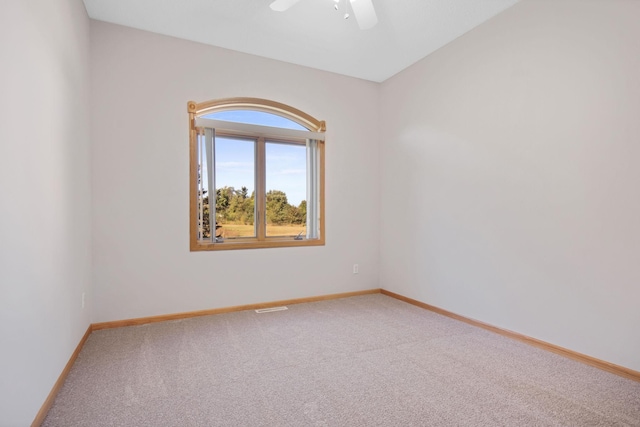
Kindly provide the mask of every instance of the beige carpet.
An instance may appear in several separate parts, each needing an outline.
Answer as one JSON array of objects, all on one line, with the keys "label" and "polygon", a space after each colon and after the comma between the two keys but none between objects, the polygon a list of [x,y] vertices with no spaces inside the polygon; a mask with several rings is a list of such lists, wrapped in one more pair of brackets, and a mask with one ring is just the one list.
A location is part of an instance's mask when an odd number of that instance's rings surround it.
[{"label": "beige carpet", "polygon": [[94,332],[87,341],[45,421],[44,426],[522,426],[640,426],[640,384],[381,295],[373,295],[289,306],[287,311],[259,314],[249,311]]}]

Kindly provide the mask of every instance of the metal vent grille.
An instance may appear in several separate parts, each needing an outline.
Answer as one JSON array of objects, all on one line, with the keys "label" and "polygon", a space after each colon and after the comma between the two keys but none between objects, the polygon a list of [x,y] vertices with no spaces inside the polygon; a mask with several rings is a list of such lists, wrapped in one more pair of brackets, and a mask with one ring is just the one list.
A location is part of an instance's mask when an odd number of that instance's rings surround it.
[{"label": "metal vent grille", "polygon": [[281,307],[276,307],[260,309],[255,310],[256,313],[264,313],[280,311],[288,310],[288,307],[284,306],[279,306]]}]

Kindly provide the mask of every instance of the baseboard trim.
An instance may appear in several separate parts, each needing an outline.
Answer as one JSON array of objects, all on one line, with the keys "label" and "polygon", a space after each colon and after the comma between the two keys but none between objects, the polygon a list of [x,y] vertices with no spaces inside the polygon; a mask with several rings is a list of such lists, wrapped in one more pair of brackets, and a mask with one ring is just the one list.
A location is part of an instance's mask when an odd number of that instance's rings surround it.
[{"label": "baseboard trim", "polygon": [[177,320],[210,315],[222,314],[232,312],[269,308],[286,305],[290,305],[336,299],[380,293],[382,290],[378,288],[360,291],[333,294],[302,298],[284,300],[269,302],[219,308],[154,316],[104,322],[92,324],[92,330],[98,330],[146,324],[173,320]]},{"label": "baseboard trim", "polygon": [[380,293],[382,289],[371,289],[367,290],[333,294],[269,302],[196,311],[123,320],[91,324],[80,341],[46,399],[31,425],[31,427],[40,427],[52,405],[70,370],[78,356],[90,334],[94,331],[104,329],[138,325],[210,315],[227,313],[237,311],[250,310],[280,306],[337,299],[363,295],[376,294]]},{"label": "baseboard trim", "polygon": [[80,341],[31,425],[31,427],[39,427],[44,420],[67,376],[90,334],[96,330],[138,325],[210,315],[220,314],[239,311],[269,308],[285,305],[289,305],[345,298],[379,293],[419,307],[466,323],[557,354],[617,375],[623,377],[640,382],[640,372],[592,357],[512,331],[504,329],[448,311],[444,309],[383,289],[378,288],[366,290],[276,301],[196,311],[129,319],[91,324]]},{"label": "baseboard trim", "polygon": [[92,331],[92,327],[90,324],[86,331],[57,380],[35,418],[30,427],[38,427],[42,424],[58,393],[65,381],[71,369],[84,345]]},{"label": "baseboard trim", "polygon": [[436,313],[461,321],[466,323],[507,337],[563,356],[571,359],[597,368],[625,378],[640,382],[640,372],[577,352],[540,340],[515,332],[501,328],[454,313],[435,306],[418,301],[393,292],[382,289],[381,293],[388,296]]}]

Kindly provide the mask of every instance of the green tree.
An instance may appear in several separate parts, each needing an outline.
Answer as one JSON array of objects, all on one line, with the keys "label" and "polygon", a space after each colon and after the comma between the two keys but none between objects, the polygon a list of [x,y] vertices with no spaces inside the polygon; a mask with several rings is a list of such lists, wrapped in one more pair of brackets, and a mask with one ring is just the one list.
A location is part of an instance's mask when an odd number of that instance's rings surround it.
[{"label": "green tree", "polygon": [[[209,211],[208,196],[204,196],[207,194],[207,190],[198,190],[198,214],[200,215],[202,209],[202,218],[200,218],[201,228],[201,236],[204,238],[208,238],[211,236],[210,231]],[[202,180],[201,172],[201,168],[198,164],[198,188],[200,188],[201,178]]]},{"label": "green tree", "polygon": [[290,210],[286,194],[279,190],[269,190],[266,195],[266,204],[267,222],[276,225],[286,224],[290,217]]},{"label": "green tree", "polygon": [[307,210],[307,204],[306,200],[302,200],[300,204],[297,209],[297,219],[296,224],[306,224]]},{"label": "green tree", "polygon": [[216,218],[224,221],[228,221],[229,214],[228,210],[230,203],[230,201],[233,196],[234,191],[233,187],[224,187],[216,190]]},{"label": "green tree", "polygon": [[241,209],[242,209],[241,214],[241,220],[243,224],[254,224],[254,215],[255,197],[255,193],[252,193],[250,197],[245,197],[243,201]]},{"label": "green tree", "polygon": [[[248,194],[248,188],[243,186],[238,191],[233,187],[226,186],[216,190],[216,213],[217,223],[254,224],[255,192]],[[274,225],[297,224],[306,224],[307,204],[305,199],[297,206],[289,204],[286,193],[279,190],[269,190],[266,195],[266,202],[267,222]],[[203,208],[203,216],[202,220],[203,232],[203,237],[210,237],[209,210],[209,196],[202,198]]]},{"label": "green tree", "polygon": [[240,195],[243,199],[247,199],[248,194],[248,190],[247,187],[243,186],[240,191]]}]

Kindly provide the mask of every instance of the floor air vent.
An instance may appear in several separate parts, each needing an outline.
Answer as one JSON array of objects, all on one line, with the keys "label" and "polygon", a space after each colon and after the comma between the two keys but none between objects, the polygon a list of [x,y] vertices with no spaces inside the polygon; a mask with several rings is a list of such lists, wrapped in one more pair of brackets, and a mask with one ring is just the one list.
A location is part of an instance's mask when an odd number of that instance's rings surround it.
[{"label": "floor air vent", "polygon": [[284,306],[279,306],[281,307],[274,307],[270,308],[260,309],[255,310],[256,313],[264,313],[280,311],[288,310],[288,307]]}]

